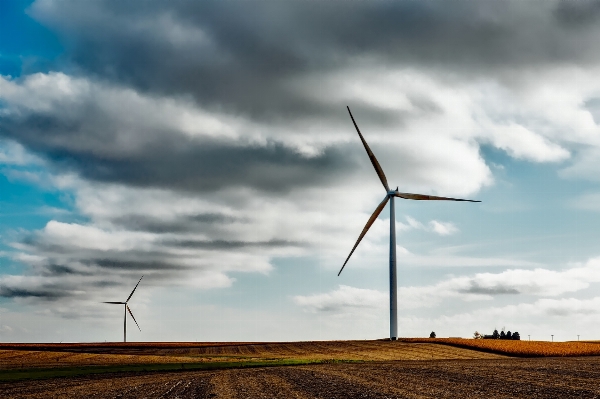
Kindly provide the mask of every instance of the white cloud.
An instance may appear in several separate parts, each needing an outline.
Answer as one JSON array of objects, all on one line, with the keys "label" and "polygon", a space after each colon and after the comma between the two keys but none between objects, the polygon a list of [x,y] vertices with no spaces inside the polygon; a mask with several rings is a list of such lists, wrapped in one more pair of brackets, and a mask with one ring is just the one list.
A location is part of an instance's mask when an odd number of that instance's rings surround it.
[{"label": "white cloud", "polygon": [[450,235],[457,233],[459,231],[457,227],[452,223],[448,222],[442,222],[434,220],[433,220],[429,223],[430,225],[432,230],[436,233],[443,236]]},{"label": "white cloud", "polygon": [[451,235],[460,231],[453,223],[449,222],[445,222],[434,220],[432,220],[426,225],[410,216],[406,216],[407,225],[399,223],[398,231],[402,231],[410,229],[414,229],[433,232],[439,235],[444,236]]},{"label": "white cloud", "polygon": [[350,313],[358,309],[369,311],[369,309],[380,308],[389,300],[389,294],[374,290],[357,288],[343,285],[340,285],[337,289],[329,293],[318,294],[307,296],[297,296],[293,297],[294,302],[308,311],[313,312]]},{"label": "white cloud", "polygon": [[[399,299],[398,304],[401,309],[429,308],[437,305],[444,300],[452,298],[467,301],[488,301],[498,296],[507,295],[531,295],[543,297],[554,297],[586,289],[593,283],[600,283],[600,258],[592,258],[586,264],[557,271],[539,268],[532,270],[512,269],[497,273],[478,273],[471,277],[467,276],[452,277],[433,285],[423,286],[400,287],[398,291]],[[314,312],[321,311],[344,313],[349,309],[380,308],[387,306],[388,294],[380,291],[345,286],[341,286],[332,292],[305,296],[297,296],[293,298],[297,305]],[[579,304],[577,300],[556,300],[544,299],[537,302],[545,312],[563,313],[572,308],[574,312],[587,312],[590,308]]]},{"label": "white cloud", "polygon": [[524,159],[536,162],[554,162],[566,160],[570,155],[569,151],[522,126],[517,124],[510,124],[506,126],[494,126],[489,129],[491,143],[496,147],[506,151],[511,156],[518,159]]},{"label": "white cloud", "polygon": [[36,164],[41,164],[42,160],[29,152],[20,144],[16,142],[8,140],[0,140],[0,165],[4,164],[5,165],[18,166]]},{"label": "white cloud", "polygon": [[520,294],[547,297],[556,297],[566,293],[580,291],[589,287],[591,283],[600,282],[600,258],[592,258],[586,264],[557,271],[540,268],[531,270],[517,269],[511,269],[498,273],[478,273],[471,277],[466,276],[454,277],[429,287],[411,287],[417,295],[421,290],[426,293],[433,293],[434,297],[442,298],[451,296],[458,297],[466,300],[477,299],[489,300],[498,295],[515,295]]},{"label": "white cloud", "polygon": [[424,230],[425,228],[425,226],[420,222],[413,218],[409,216],[406,217],[406,218],[408,226],[414,229],[419,229]]}]

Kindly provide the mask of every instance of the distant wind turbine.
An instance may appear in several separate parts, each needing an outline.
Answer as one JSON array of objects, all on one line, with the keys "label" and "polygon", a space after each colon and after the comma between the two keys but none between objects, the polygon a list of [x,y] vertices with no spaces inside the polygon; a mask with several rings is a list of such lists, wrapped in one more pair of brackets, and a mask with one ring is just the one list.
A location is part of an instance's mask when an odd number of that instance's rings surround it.
[{"label": "distant wind turbine", "polygon": [[137,288],[143,277],[144,276],[142,276],[125,302],[104,302],[102,303],[113,304],[120,304],[124,305],[124,342],[128,342],[126,340],[126,326],[127,312],[130,312],[129,313],[138,327],[141,333],[141,329],[134,316],[132,312],[128,306],[128,302],[131,298]]},{"label": "distant wind turbine", "polygon": [[413,200],[440,200],[455,201],[482,202],[473,200],[459,199],[418,194],[402,193],[398,192],[398,188],[394,191],[390,189],[385,175],[379,163],[361,133],[353,117],[349,107],[347,107],[349,114],[374,168],[386,190],[386,196],[377,207],[367,222],[350,253],[339,272],[338,277],[362,239],[382,211],[389,200],[390,202],[390,244],[389,267],[390,301],[390,340],[396,340],[398,336],[397,315],[397,284],[396,259],[395,209],[394,198],[396,197]]}]

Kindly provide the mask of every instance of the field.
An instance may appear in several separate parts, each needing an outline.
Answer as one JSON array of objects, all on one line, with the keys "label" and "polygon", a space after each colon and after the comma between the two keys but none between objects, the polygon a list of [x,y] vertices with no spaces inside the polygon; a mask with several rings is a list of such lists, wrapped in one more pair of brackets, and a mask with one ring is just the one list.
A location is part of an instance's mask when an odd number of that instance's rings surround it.
[{"label": "field", "polygon": [[[568,342],[526,341],[496,340],[490,339],[486,340],[480,339],[441,338],[434,340],[440,344],[444,344],[456,347],[478,350],[493,353],[511,356],[526,357],[553,357],[576,356],[600,356],[600,341]],[[414,339],[402,339],[402,342],[409,343],[413,343],[432,342],[428,339],[412,338]]]},{"label": "field", "polygon": [[318,342],[272,343],[148,343],[108,344],[22,344],[0,345],[0,369],[75,367],[85,366],[178,363],[188,364],[198,363],[233,362],[269,362],[294,361],[299,362],[348,361],[424,360],[438,359],[491,359],[501,357],[493,354],[444,345],[437,345],[429,342],[420,344],[384,341],[324,341]]},{"label": "field", "polygon": [[[589,356],[565,357],[584,354],[595,355],[600,347],[599,342],[563,343],[442,339],[408,339],[400,342],[380,341],[338,341],[275,343],[170,343],[84,344],[0,344],[0,397],[20,398],[79,397],[111,398],[120,397],[281,398],[458,398],[489,397],[552,398],[568,397],[599,398],[600,357]],[[538,357],[545,354],[562,358]]]}]

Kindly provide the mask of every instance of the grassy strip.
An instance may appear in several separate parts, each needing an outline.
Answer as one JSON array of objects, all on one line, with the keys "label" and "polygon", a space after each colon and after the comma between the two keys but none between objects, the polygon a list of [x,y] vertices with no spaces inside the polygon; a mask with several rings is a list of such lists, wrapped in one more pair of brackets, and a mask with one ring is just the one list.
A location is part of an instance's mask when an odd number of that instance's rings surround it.
[{"label": "grassy strip", "polygon": [[278,360],[264,361],[230,362],[177,363],[149,364],[121,365],[109,366],[94,366],[38,369],[40,368],[0,370],[0,382],[12,382],[22,380],[33,380],[53,378],[82,376],[94,374],[136,372],[182,371],[201,370],[213,370],[238,368],[270,367],[299,365],[336,362],[331,360],[309,360],[287,359],[276,359]]}]

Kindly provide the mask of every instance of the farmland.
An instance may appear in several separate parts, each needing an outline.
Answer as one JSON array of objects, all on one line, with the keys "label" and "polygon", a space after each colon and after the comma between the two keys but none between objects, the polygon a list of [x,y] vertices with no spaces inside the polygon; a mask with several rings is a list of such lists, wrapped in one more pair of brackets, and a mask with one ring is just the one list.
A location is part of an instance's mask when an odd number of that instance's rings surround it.
[{"label": "farmland", "polygon": [[597,398],[600,394],[600,388],[597,383],[600,376],[600,359],[590,358],[553,358],[517,359],[410,361],[326,364],[195,372],[115,373],[71,378],[59,378],[37,381],[18,381],[0,385],[0,396],[14,398],[78,398],[82,397],[99,398],[224,398],[322,398],[326,399],[367,398],[476,398],[483,397],[506,398]]},{"label": "farmland", "polygon": [[[486,340],[478,339],[441,338],[434,341],[439,344],[443,344],[455,347],[470,349],[511,356],[526,357],[552,357],[575,356],[600,356],[600,341],[572,342],[523,341],[519,341],[490,339]],[[409,343],[424,343],[431,342],[431,339],[411,338],[406,339],[402,339],[402,342]]]},{"label": "farmland", "polygon": [[576,397],[591,398],[600,396],[597,382],[600,377],[600,357],[580,355],[596,355],[600,344],[592,342],[572,343],[451,339],[406,339],[400,342],[380,341],[330,341],[279,343],[126,343],[50,344],[0,344],[0,397],[22,398],[75,397],[112,398],[116,397],[281,398],[440,398],[495,397],[539,398]]},{"label": "farmland", "polygon": [[306,362],[335,361],[368,361],[454,359],[492,359],[502,357],[494,354],[428,342],[419,344],[384,341],[317,341],[311,342],[277,343],[176,343],[80,344],[22,344],[0,345],[0,369],[75,367],[84,366],[175,363],[226,362],[247,362],[292,360]]}]

